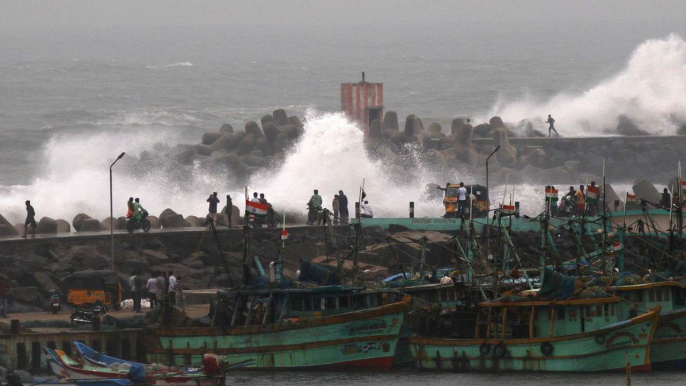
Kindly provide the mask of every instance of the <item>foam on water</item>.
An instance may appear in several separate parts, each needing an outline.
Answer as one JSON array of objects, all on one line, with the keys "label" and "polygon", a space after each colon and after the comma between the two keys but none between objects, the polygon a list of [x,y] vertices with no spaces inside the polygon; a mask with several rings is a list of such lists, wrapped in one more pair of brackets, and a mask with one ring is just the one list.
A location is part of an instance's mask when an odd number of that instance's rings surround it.
[{"label": "foam on water", "polygon": [[617,125],[617,117],[623,113],[638,123],[641,128],[653,134],[674,134],[678,125],[686,120],[686,43],[680,36],[673,34],[664,39],[647,40],[636,48],[624,69],[612,77],[579,95],[559,94],[548,100],[542,101],[530,95],[516,101],[498,101],[481,120],[497,115],[509,122],[517,122],[523,119],[537,120],[539,127],[545,127],[540,119],[551,113],[556,120],[556,126],[563,136],[577,136],[604,135],[604,128],[613,131]]}]

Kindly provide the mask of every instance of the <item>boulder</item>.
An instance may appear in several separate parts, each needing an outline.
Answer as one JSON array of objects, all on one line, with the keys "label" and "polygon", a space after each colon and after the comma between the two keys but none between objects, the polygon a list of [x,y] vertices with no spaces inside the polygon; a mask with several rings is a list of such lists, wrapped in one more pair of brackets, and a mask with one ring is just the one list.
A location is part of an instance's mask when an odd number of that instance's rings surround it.
[{"label": "boulder", "polygon": [[415,135],[414,128],[415,114],[411,114],[406,117],[406,119],[404,131],[405,136],[410,136]]},{"label": "boulder", "polygon": [[188,216],[184,219],[193,227],[202,227],[204,224],[204,217],[202,220],[195,216],[191,215],[192,216]]},{"label": "boulder", "polygon": [[161,222],[159,218],[155,216],[148,216],[148,219],[151,224],[151,228],[153,229],[157,229],[161,228]]},{"label": "boulder", "polygon": [[463,125],[454,133],[456,142],[465,147],[469,147],[472,146],[473,133],[474,129],[469,125]]},{"label": "boulder", "polygon": [[263,156],[272,155],[273,153],[271,145],[266,138],[262,137],[264,138],[259,138],[256,142],[256,149],[260,151],[262,155],[260,156]]},{"label": "boulder", "polygon": [[218,139],[211,145],[210,144],[211,149],[210,153],[218,150],[225,149],[231,151],[237,148],[239,144],[245,135],[245,133],[235,133],[233,134],[227,134],[223,135]]},{"label": "boulder", "polygon": [[250,154],[245,156],[240,157],[240,161],[247,165],[251,167],[260,167],[264,165],[264,158],[259,156]]},{"label": "boulder", "polygon": [[677,135],[686,135],[686,123],[682,123],[678,128],[676,132]]},{"label": "boulder", "polygon": [[[124,217],[119,217],[112,220],[114,230],[121,230],[126,229],[126,218]],[[102,230],[109,230],[110,228],[110,222],[111,218],[107,216],[107,218],[103,220],[100,224]]]},{"label": "boulder", "polygon": [[39,220],[38,225],[36,229],[36,234],[57,234],[57,224],[55,220],[48,217],[44,217]]},{"label": "boulder", "polygon": [[453,120],[451,124],[451,134],[454,135],[458,134],[465,124],[464,120],[460,118],[453,119]]},{"label": "boulder", "polygon": [[283,109],[278,109],[273,111],[272,115],[273,119],[277,126],[281,127],[282,126],[288,125],[290,124],[288,116],[285,110]]},{"label": "boulder", "polygon": [[177,213],[173,210],[169,208],[163,210],[159,216],[159,219],[162,220],[169,215],[175,214]]},{"label": "boulder", "polygon": [[57,232],[60,233],[70,233],[71,231],[71,226],[66,220],[60,219],[56,219],[58,220],[55,220],[57,224]]},{"label": "boulder", "polygon": [[236,150],[236,154],[240,156],[250,154],[255,148],[256,142],[255,138],[251,135],[247,135],[247,136],[243,138],[243,139],[238,146]]},{"label": "boulder", "polygon": [[434,122],[430,124],[428,128],[428,132],[433,133],[440,133],[442,132],[442,128],[441,125],[435,122]]},{"label": "boulder", "polygon": [[228,124],[222,124],[219,130],[219,133],[224,134],[232,134],[234,133],[234,129],[232,125]]},{"label": "boulder", "polygon": [[263,137],[264,135],[262,131],[257,123],[253,121],[250,121],[245,124],[245,133],[251,136],[256,139]]},{"label": "boulder", "polygon": [[[16,236],[20,234],[11,223],[9,223],[1,214],[0,217],[0,236]],[[22,224],[22,228],[23,230],[23,226]]]},{"label": "boulder", "polygon": [[48,275],[42,272],[33,272],[33,276],[38,284],[38,287],[41,292],[46,294],[53,290],[59,290],[60,288]]},{"label": "boulder", "polygon": [[89,215],[82,213],[80,213],[75,216],[72,222],[73,227],[76,231],[80,231],[80,226],[83,220],[88,219],[92,219]]},{"label": "boulder", "polygon": [[397,113],[394,111],[387,111],[384,116],[383,123],[383,130],[394,130],[398,131],[399,130],[398,119]]},{"label": "boulder", "polygon": [[[25,224],[17,223],[19,224],[14,224],[13,227],[15,230],[17,235],[23,235],[25,230],[24,225]],[[2,226],[1,224],[0,226]],[[30,233],[30,230],[29,231]]]},{"label": "boulder", "polygon": [[491,131],[490,125],[486,123],[478,125],[474,128],[474,134],[480,137],[485,137],[487,133]]},{"label": "boulder", "polygon": [[505,147],[510,145],[509,141],[509,137],[507,132],[504,128],[500,128],[492,131],[491,133],[493,141],[493,145],[497,147],[498,146],[500,146]]},{"label": "boulder", "polygon": [[[618,210],[623,210],[623,205],[622,201],[619,196],[613,188],[611,184],[605,183],[605,198],[607,202],[607,210],[612,211],[614,210],[614,205],[615,201],[619,201],[619,205]],[[603,209],[603,187],[601,182],[600,187],[600,194],[599,201],[600,203],[599,208]]]},{"label": "boulder", "polygon": [[273,124],[273,116],[270,114],[267,114],[263,115],[261,119],[260,118],[262,128],[264,129],[265,125],[268,122],[272,122]]},{"label": "boulder", "polygon": [[209,156],[215,151],[213,147],[209,145],[203,145],[201,144],[196,146],[196,151],[198,155],[207,156]]},{"label": "boulder", "polygon": [[517,159],[517,148],[513,146],[502,146],[498,152],[496,153],[496,157],[498,161],[501,165],[506,166],[516,163]]},{"label": "boulder", "polygon": [[202,144],[205,145],[211,145],[223,135],[222,131],[217,133],[205,133],[202,137]]},{"label": "boulder", "polygon": [[196,146],[192,145],[182,145],[180,144],[171,149],[168,156],[174,160],[182,164],[189,164],[193,156],[197,154]]},{"label": "boulder", "polygon": [[271,121],[268,121],[263,123],[263,129],[265,137],[269,142],[274,143],[276,137],[280,132],[278,127]]},{"label": "boulder", "polygon": [[[242,225],[243,221],[243,218],[239,209],[234,204],[232,207],[231,220],[232,227],[233,226],[237,226]],[[229,223],[226,211],[226,206],[224,206],[221,211],[222,222],[228,226]]]},{"label": "boulder", "polygon": [[378,119],[374,119],[371,123],[369,127],[369,132],[368,134],[370,138],[381,138],[382,136],[381,127],[381,123]]},{"label": "boulder", "polygon": [[151,266],[170,263],[173,262],[171,258],[165,254],[154,250],[148,249],[141,249],[141,253],[147,262],[148,265]]},{"label": "boulder", "polygon": [[651,182],[643,178],[636,181],[633,186],[632,189],[637,198],[645,200],[651,203],[659,204],[661,197],[660,193]]},{"label": "boulder", "polygon": [[287,136],[284,134],[279,134],[275,137],[274,144],[274,149],[275,153],[282,153],[287,149],[289,141]]},{"label": "boulder", "polygon": [[302,129],[304,126],[303,124],[297,116],[290,116],[288,119],[290,124]]},{"label": "boulder", "polygon": [[545,169],[551,166],[547,155],[545,151],[541,148],[534,148],[525,156],[523,161],[527,163],[542,169]]},{"label": "boulder", "polygon": [[628,136],[639,136],[648,135],[649,133],[641,129],[627,116],[623,114],[618,116],[618,124],[616,129],[618,134]]},{"label": "boulder", "polygon": [[96,232],[102,230],[101,227],[100,222],[96,219],[85,219],[81,221],[79,229],[76,231],[81,232]]},{"label": "boulder", "polygon": [[34,303],[40,300],[40,293],[37,287],[15,287],[10,290],[13,295],[15,300],[25,303]]},{"label": "boulder", "polygon": [[192,225],[188,221],[187,222],[181,214],[170,214],[161,218],[162,228],[180,228],[189,227]]},{"label": "boulder", "polygon": [[501,129],[505,129],[506,127],[503,121],[500,117],[496,116],[493,116],[489,121],[489,125],[491,129],[492,130]]},{"label": "boulder", "polygon": [[289,139],[293,140],[297,140],[303,133],[303,128],[293,125],[285,125],[279,128],[281,133],[286,135]]}]

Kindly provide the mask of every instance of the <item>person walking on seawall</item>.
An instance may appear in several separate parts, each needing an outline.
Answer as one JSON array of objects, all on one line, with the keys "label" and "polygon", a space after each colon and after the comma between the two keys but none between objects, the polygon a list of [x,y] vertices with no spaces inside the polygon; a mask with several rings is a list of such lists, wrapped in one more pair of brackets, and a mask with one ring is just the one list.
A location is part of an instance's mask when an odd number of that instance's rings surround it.
[{"label": "person walking on seawall", "polygon": [[582,216],[584,214],[585,210],[585,200],[584,185],[580,185],[579,190],[575,193],[575,197],[577,201],[577,214],[578,216]]},{"label": "person walking on seawall", "polygon": [[31,225],[32,231],[32,238],[35,238],[37,224],[35,220],[35,212],[34,208],[30,205],[30,201],[28,199],[26,202],[25,200],[27,215],[24,226],[24,233],[23,238],[27,238],[27,229],[29,225]]},{"label": "person walking on seawall", "polygon": [[368,201],[363,201],[365,202],[361,205],[360,206],[362,210],[363,213],[361,214],[360,215],[361,218],[373,218],[373,212],[372,208],[368,203]]},{"label": "person walking on seawall", "polygon": [[8,309],[8,297],[10,290],[10,281],[9,277],[3,274],[0,274],[0,315],[3,319],[7,319]]},{"label": "person walking on seawall", "polygon": [[551,117],[550,113],[548,116],[548,120],[544,123],[548,123],[549,125],[549,137],[551,137],[552,133],[553,130],[559,138],[560,137],[559,133],[556,130],[554,126],[555,120]]},{"label": "person walking on seawall", "polygon": [[176,302],[176,292],[174,291],[175,285],[177,280],[172,270],[169,271],[168,280],[168,296],[169,302],[171,306],[175,306]]},{"label": "person walking on seawall", "polygon": [[669,210],[672,204],[671,201],[671,195],[668,190],[667,188],[664,188],[661,198],[661,202],[660,203],[663,208],[667,210]]},{"label": "person walking on seawall", "polygon": [[332,202],[332,209],[334,213],[333,224],[334,225],[338,225],[339,221],[339,208],[340,206],[339,195],[334,195],[334,198]]},{"label": "person walking on seawall", "polygon": [[147,288],[150,300],[150,307],[151,309],[158,305],[157,296],[157,289],[156,272],[151,272],[151,276],[148,280],[146,284],[146,288]]},{"label": "person walking on seawall", "polygon": [[232,219],[233,207],[232,200],[230,195],[227,195],[226,198],[227,201],[226,206],[226,213],[228,220],[228,227],[232,229]]},{"label": "person walking on seawall", "polygon": [[213,192],[206,201],[209,202],[209,216],[213,223],[216,223],[217,219],[217,205],[220,201],[217,196],[217,192]]},{"label": "person walking on seawall", "polygon": [[348,201],[347,197],[343,192],[342,190],[339,190],[338,195],[339,201],[339,205],[340,221],[346,224],[349,220]]},{"label": "person walking on seawall", "polygon": [[464,182],[460,182],[460,186],[457,191],[458,195],[458,211],[457,216],[462,219],[464,219],[465,211],[465,210],[467,206],[467,190],[464,186]]}]

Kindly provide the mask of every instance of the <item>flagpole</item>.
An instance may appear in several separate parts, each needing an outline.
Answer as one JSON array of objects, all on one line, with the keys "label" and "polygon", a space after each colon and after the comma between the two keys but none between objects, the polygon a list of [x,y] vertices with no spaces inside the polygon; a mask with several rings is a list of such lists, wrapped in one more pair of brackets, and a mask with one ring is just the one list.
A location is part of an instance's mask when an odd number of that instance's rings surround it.
[{"label": "flagpole", "polygon": [[627,213],[628,195],[628,191],[625,192],[625,197],[624,214],[623,225],[623,229],[626,230],[626,219]]},{"label": "flagpole", "polygon": [[[603,213],[602,224],[603,228],[602,237],[603,258],[602,262],[603,266],[603,275],[605,276],[607,275],[606,258],[606,238],[607,240],[606,234],[607,230],[606,215],[606,185],[605,162],[605,158],[603,158],[602,168],[603,174],[602,176],[603,180]],[[597,202],[596,204],[596,210],[597,208]]]}]

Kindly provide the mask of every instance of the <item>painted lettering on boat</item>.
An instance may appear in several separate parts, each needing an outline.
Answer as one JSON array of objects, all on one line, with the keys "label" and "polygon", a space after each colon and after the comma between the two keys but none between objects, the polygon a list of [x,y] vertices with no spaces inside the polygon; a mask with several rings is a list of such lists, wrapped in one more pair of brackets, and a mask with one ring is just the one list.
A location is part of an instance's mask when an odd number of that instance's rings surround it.
[{"label": "painted lettering on boat", "polygon": [[377,350],[376,342],[369,342],[362,346],[353,343],[344,345],[341,349],[341,353],[345,355],[364,353],[368,352],[371,350]]},{"label": "painted lettering on boat", "polygon": [[353,335],[357,334],[380,333],[388,327],[385,321],[381,319],[371,319],[369,320],[364,320],[351,323],[346,326],[349,333]]},{"label": "painted lettering on boat", "polygon": [[411,220],[412,225],[413,224],[457,224],[457,220],[456,219],[444,218],[415,218]]}]

